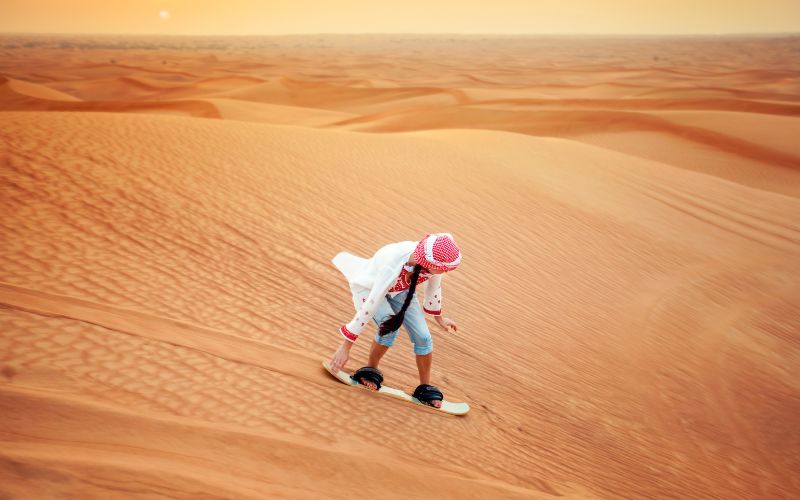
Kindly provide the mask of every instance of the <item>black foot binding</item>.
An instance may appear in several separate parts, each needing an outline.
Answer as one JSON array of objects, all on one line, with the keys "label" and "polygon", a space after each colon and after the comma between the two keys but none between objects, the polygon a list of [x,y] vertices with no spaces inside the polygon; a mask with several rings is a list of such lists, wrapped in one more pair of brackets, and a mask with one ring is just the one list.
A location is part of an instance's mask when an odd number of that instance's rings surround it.
[{"label": "black foot binding", "polygon": [[421,384],[414,390],[413,397],[414,397],[424,404],[431,406],[436,407],[433,403],[433,401],[443,401],[443,394],[437,387],[426,384]]},{"label": "black foot binding", "polygon": [[364,381],[368,381],[373,383],[377,386],[375,390],[380,390],[383,379],[381,371],[376,368],[367,366],[359,369],[351,376],[352,379],[362,385],[364,385]]}]

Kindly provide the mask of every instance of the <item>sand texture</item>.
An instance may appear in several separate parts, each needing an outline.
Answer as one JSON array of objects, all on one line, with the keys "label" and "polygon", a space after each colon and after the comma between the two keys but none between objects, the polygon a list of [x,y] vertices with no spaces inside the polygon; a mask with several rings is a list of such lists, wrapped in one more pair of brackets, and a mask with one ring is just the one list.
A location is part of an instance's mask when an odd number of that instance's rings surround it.
[{"label": "sand texture", "polygon": [[[0,36],[0,498],[800,498],[800,107],[800,38],[530,38],[383,36],[333,36],[224,39],[17,36]],[[444,279],[445,315],[458,322],[459,333],[445,333],[429,320],[435,341],[433,380],[452,401],[467,401],[472,409],[465,418],[445,415],[340,385],[319,367],[342,341],[336,329],[351,318],[350,290],[329,260],[341,249],[366,256],[391,241],[414,240],[434,231],[453,232],[464,253],[463,265]],[[411,347],[403,331],[381,365],[389,385],[412,391],[418,380]],[[348,369],[364,365],[373,328],[355,344]]]}]

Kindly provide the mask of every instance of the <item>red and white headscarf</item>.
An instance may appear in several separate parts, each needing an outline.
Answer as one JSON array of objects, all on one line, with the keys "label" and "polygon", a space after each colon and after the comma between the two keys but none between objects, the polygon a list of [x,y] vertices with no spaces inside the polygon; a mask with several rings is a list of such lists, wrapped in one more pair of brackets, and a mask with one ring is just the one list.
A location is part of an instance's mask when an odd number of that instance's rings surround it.
[{"label": "red and white headscarf", "polygon": [[445,271],[451,271],[457,268],[461,261],[461,252],[451,234],[447,233],[434,233],[425,236],[419,243],[415,249],[413,254],[417,263],[427,269],[435,269]]}]

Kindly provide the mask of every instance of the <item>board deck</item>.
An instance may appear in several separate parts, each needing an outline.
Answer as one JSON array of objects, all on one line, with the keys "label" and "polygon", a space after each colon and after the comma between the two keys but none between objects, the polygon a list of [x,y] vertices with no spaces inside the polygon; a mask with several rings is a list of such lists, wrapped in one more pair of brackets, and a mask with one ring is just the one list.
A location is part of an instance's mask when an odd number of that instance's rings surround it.
[{"label": "board deck", "polygon": [[401,390],[384,385],[382,385],[379,391],[374,391],[370,390],[353,380],[349,374],[341,370],[334,376],[329,372],[329,362],[323,361],[322,365],[328,373],[344,384],[351,386],[355,386],[382,395],[392,397],[433,410],[461,416],[466,414],[470,408],[468,404],[463,402],[452,402],[444,400],[440,408],[436,408],[425,404],[421,402],[412,396]]}]

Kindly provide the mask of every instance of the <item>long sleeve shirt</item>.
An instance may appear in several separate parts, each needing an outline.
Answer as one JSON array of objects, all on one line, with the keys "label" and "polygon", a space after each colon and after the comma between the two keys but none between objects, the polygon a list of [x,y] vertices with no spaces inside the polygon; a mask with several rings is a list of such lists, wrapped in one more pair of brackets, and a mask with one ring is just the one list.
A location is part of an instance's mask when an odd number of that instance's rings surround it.
[{"label": "long sleeve shirt", "polygon": [[[387,295],[393,296],[403,291],[397,287],[399,277],[402,281],[401,273],[405,272],[404,267],[417,245],[416,241],[405,241],[387,245],[381,248],[368,260],[342,251],[334,257],[332,262],[346,278],[352,290],[360,289],[369,291],[351,321],[340,327],[339,331],[347,340],[354,342],[368,323],[372,320],[380,302]],[[430,275],[425,282],[425,298],[423,309],[429,315],[441,315],[442,301],[442,274]]]}]

